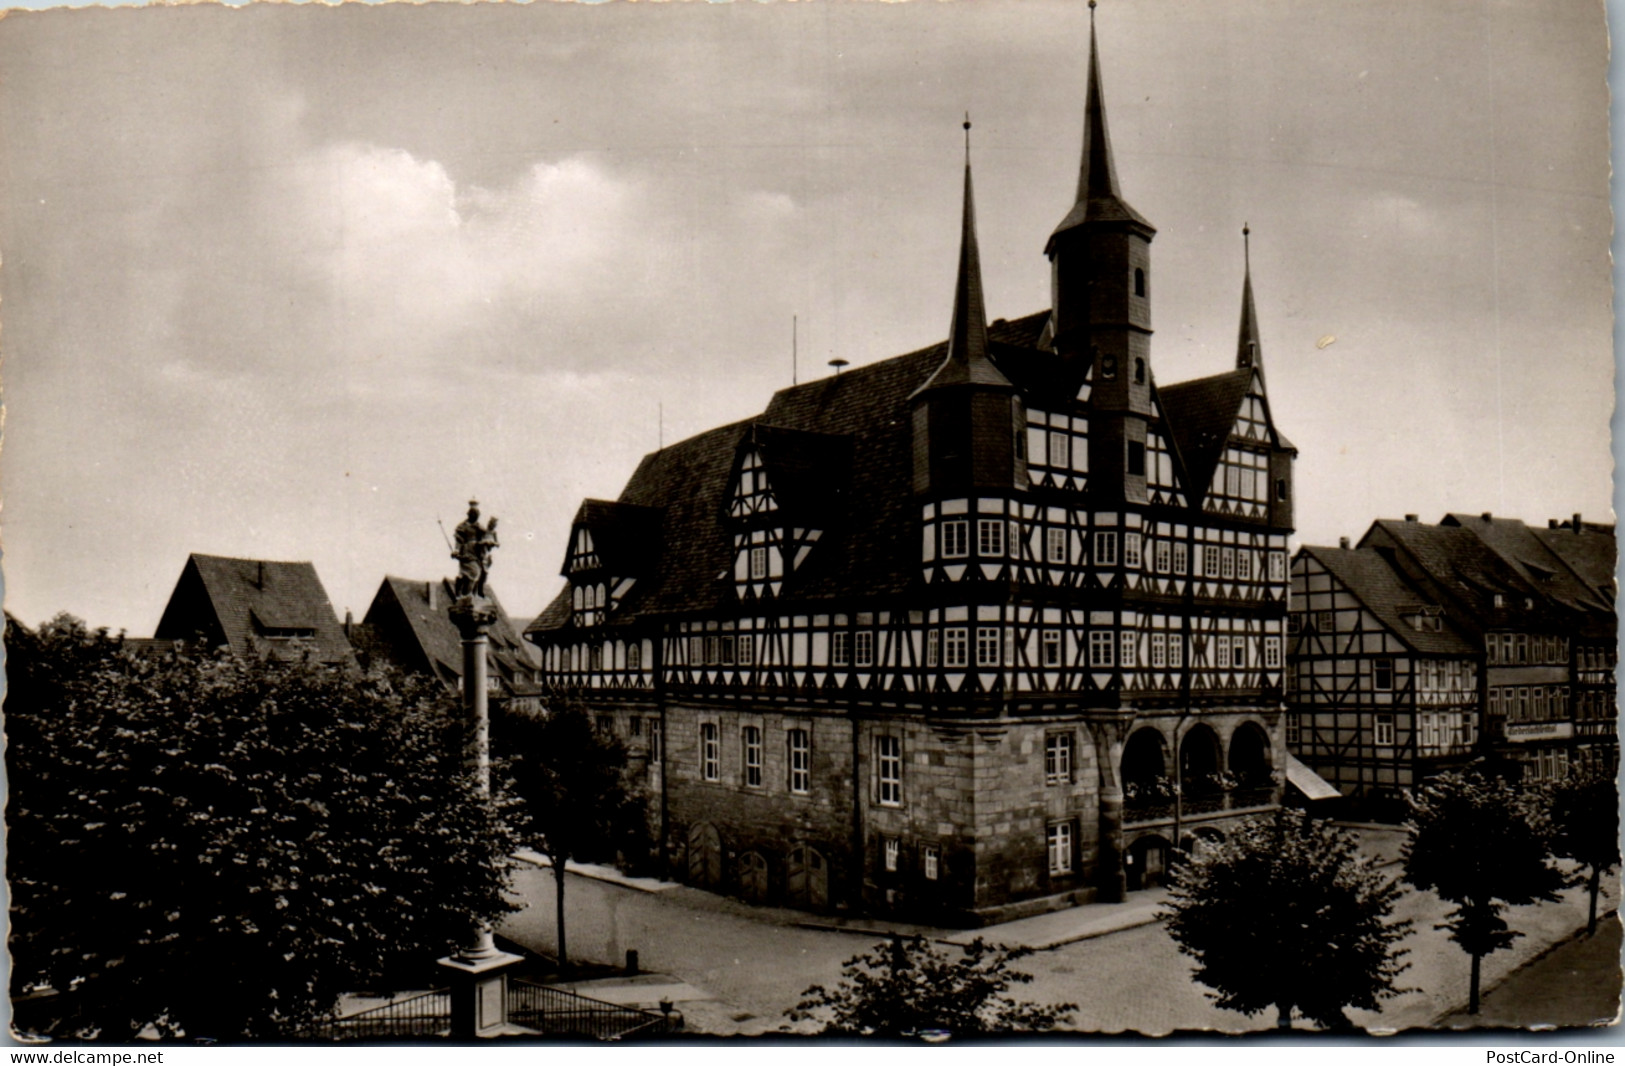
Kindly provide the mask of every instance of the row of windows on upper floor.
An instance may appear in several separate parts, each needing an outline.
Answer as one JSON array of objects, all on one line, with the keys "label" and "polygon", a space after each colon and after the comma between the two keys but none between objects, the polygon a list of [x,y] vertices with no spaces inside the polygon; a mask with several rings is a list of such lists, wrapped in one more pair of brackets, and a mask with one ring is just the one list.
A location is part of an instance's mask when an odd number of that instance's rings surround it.
[{"label": "row of windows on upper floor", "polygon": [[1470,661],[1455,659],[1442,660],[1426,659],[1415,661],[1388,655],[1363,656],[1323,657],[1308,658],[1300,655],[1295,660],[1291,687],[1305,697],[1315,694],[1317,682],[1323,686],[1328,679],[1335,681],[1360,677],[1369,681],[1371,689],[1377,692],[1391,692],[1408,683],[1419,693],[1440,694],[1471,694],[1477,691],[1477,673],[1475,665]]},{"label": "row of windows on upper floor", "polygon": [[[1224,580],[1266,580],[1277,583],[1286,581],[1287,561],[1286,552],[1209,544],[1196,546],[1194,574],[1191,566],[1192,548],[1184,539],[1150,538],[1137,531],[1121,532],[1121,565],[1127,569],[1179,576],[1209,577]],[[923,561],[969,558],[987,560],[1024,557],[1020,522],[997,518],[974,519],[975,539],[973,552],[971,519],[951,518],[924,526],[922,537]],[[1119,532],[1104,529],[1085,535],[1068,526],[1051,525],[1043,527],[1043,563],[1055,565],[1082,565],[1091,560],[1096,567],[1119,566]],[[1255,561],[1262,555],[1262,567]]]},{"label": "row of windows on upper floor", "polygon": [[[1188,647],[1207,654],[1214,669],[1280,669],[1283,663],[1281,638],[1234,635],[1184,637],[1179,634],[1158,632],[1149,634],[1094,632],[1087,637],[1087,666],[1093,669],[1140,668],[1184,670]],[[952,626],[928,632],[924,662],[927,668],[1002,668],[1018,666],[1014,632],[1008,627],[985,626],[979,627]],[[691,638],[687,666],[751,667],[755,665],[751,642],[724,635]],[[868,668],[876,666],[873,632],[833,634],[830,661],[799,665]],[[548,672],[561,674],[605,671],[607,660],[603,644],[561,646],[556,666],[550,658]],[[1033,665],[1060,669],[1067,665],[1066,643],[1060,629],[1043,629],[1039,633]],[[623,649],[624,661],[608,667],[614,672],[638,672],[643,668],[640,650],[634,642]]]},{"label": "row of windows on upper floor", "polygon": [[1505,633],[1486,634],[1485,643],[1487,664],[1492,665],[1567,665],[1569,658],[1569,641],[1567,637],[1547,634]]},{"label": "row of windows on upper floor", "polygon": [[[1477,740],[1477,718],[1472,711],[1424,711],[1416,714],[1414,723],[1415,741],[1420,753],[1437,754],[1452,750],[1470,748]],[[1390,749],[1399,747],[1395,714],[1378,714],[1373,716],[1369,742],[1377,748]],[[1295,751],[1304,751],[1303,720],[1307,715],[1289,712],[1284,716],[1286,745]]]},{"label": "row of windows on upper floor", "polygon": [[[1089,471],[1089,449],[1086,418],[1028,411],[1026,461],[1035,484],[1046,472],[1086,476]],[[1145,442],[1125,441],[1124,471],[1129,476],[1144,477],[1149,486],[1170,489],[1179,489],[1171,453],[1160,433],[1151,430]],[[1267,458],[1258,454],[1257,461],[1267,467]]]},{"label": "row of windows on upper floor", "polygon": [[1528,722],[1563,721],[1569,718],[1570,695],[1567,685],[1535,685],[1531,686],[1492,686],[1488,688],[1487,709],[1491,717],[1504,716],[1509,724]]}]

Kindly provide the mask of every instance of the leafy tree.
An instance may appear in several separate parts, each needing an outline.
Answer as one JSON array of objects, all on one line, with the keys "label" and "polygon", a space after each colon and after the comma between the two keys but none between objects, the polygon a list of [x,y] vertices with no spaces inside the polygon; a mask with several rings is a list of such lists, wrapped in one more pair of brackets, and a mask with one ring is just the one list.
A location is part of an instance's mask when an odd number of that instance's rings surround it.
[{"label": "leafy tree", "polygon": [[1507,783],[1471,769],[1465,773],[1440,775],[1410,798],[1409,838],[1403,851],[1404,879],[1421,890],[1429,889],[1454,906],[1440,926],[1472,958],[1468,1014],[1478,1013],[1481,963],[1483,956],[1510,946],[1520,933],[1510,929],[1501,915],[1506,906],[1553,900],[1566,882],[1562,873],[1550,864],[1546,838],[1536,821],[1539,816],[1525,797]]},{"label": "leafy tree", "polygon": [[504,755],[513,790],[526,809],[526,837],[549,859],[555,876],[556,925],[559,968],[568,972],[565,917],[566,861],[614,860],[620,854],[636,850],[647,831],[643,797],[627,775],[626,749],[611,732],[595,729],[584,708],[563,704],[539,715],[517,712],[506,713],[497,721],[494,735]]},{"label": "leafy tree", "polygon": [[870,1036],[910,1036],[932,1031],[946,1031],[960,1037],[1019,1031],[1049,1031],[1068,1022],[1075,1004],[1039,1005],[1014,1001],[1006,995],[1011,985],[1031,982],[1031,975],[1009,968],[1011,963],[1031,953],[1030,949],[989,946],[980,937],[956,951],[938,948],[922,938],[896,937],[844,962],[841,983],[831,990],[815,984],[804,991],[802,1002],[785,1014],[791,1021],[812,1020],[824,1023],[823,1033]]},{"label": "leafy tree", "polygon": [[1399,887],[1357,854],[1357,843],[1349,833],[1300,813],[1281,810],[1272,817],[1246,821],[1227,839],[1175,868],[1165,925],[1182,952],[1197,960],[1196,979],[1212,988],[1216,1005],[1251,1015],[1275,1007],[1280,1028],[1290,1027],[1294,1010],[1325,1028],[1347,1028],[1346,1006],[1375,1011],[1381,1001],[1398,993],[1394,981],[1407,966],[1398,945],[1411,924],[1391,918]]},{"label": "leafy tree", "polygon": [[1558,857],[1571,859],[1590,871],[1585,881],[1589,892],[1588,936],[1595,934],[1601,874],[1619,865],[1621,859],[1619,843],[1619,794],[1614,775],[1593,768],[1574,773],[1551,787],[1548,798],[1547,814],[1552,853]]},{"label": "leafy tree", "polygon": [[63,615],[33,633],[8,625],[6,710],[12,993],[48,986],[62,993],[68,1032],[126,1041],[149,1026],[163,1036],[230,1040],[287,1037],[332,1010],[341,992],[376,986],[461,944],[476,920],[491,920],[512,909],[503,896],[513,843],[497,807],[480,799],[461,766],[465,728],[439,688],[381,676],[364,677],[305,664],[271,666],[184,651],[141,657],[122,651],[117,640]]}]

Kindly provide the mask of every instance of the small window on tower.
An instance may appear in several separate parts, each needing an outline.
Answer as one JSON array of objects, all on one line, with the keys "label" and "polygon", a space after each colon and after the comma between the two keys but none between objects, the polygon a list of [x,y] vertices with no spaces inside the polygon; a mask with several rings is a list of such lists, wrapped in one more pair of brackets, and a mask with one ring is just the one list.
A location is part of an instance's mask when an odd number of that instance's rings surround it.
[{"label": "small window on tower", "polygon": [[1146,296],[1146,288],[1145,273],[1142,268],[1136,268],[1134,272],[1134,292],[1135,296],[1142,297]]},{"label": "small window on tower", "polygon": [[1143,358],[1135,358],[1135,384],[1145,384],[1145,363]]},{"label": "small window on tower", "polygon": [[1114,380],[1117,372],[1117,363],[1115,355],[1108,354],[1101,357],[1101,375],[1103,380]]},{"label": "small window on tower", "polygon": [[1143,443],[1130,441],[1127,446],[1127,474],[1134,476],[1143,476],[1145,472],[1145,447]]}]

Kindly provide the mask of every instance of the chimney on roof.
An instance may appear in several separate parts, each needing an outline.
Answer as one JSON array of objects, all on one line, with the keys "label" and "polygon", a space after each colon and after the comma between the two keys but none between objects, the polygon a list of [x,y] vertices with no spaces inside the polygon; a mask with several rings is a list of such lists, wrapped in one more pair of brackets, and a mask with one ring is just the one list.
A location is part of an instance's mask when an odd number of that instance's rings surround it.
[{"label": "chimney on roof", "polygon": [[353,614],[351,610],[347,608],[343,625],[343,632],[347,639],[351,637],[354,623],[353,620]]},{"label": "chimney on roof", "polygon": [[1492,520],[1492,512],[1486,511],[1481,513],[1481,519],[1487,522]]},{"label": "chimney on roof", "polygon": [[431,580],[425,583],[426,597],[430,611],[437,611],[437,592],[436,588],[437,582]]},{"label": "chimney on roof", "polygon": [[1574,513],[1572,517],[1573,529],[1575,533],[1580,533],[1582,530],[1582,517],[1581,513]]},{"label": "chimney on roof", "polygon": [[1350,538],[1347,536],[1341,536],[1339,539],[1339,547],[1343,550],[1348,550],[1350,547]]},{"label": "chimney on roof", "polygon": [[257,574],[255,582],[255,588],[263,590],[265,584],[265,564],[263,560],[257,560]]},{"label": "chimney on roof", "polygon": [[1548,519],[1548,530],[1554,530],[1559,529],[1561,524],[1559,520],[1555,519]]},{"label": "chimney on roof", "polygon": [[1415,523],[1419,521],[1419,515],[1412,513],[1407,513],[1404,517],[1406,522]]}]

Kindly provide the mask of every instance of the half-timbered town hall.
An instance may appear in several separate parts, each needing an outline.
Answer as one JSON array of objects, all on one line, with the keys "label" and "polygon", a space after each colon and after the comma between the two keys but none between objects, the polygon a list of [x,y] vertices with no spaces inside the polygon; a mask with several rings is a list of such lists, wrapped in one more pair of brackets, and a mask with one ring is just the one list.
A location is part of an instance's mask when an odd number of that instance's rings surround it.
[{"label": "half-timbered town hall", "polygon": [[1280,726],[1294,447],[1274,428],[1249,280],[1243,272],[1239,341],[1233,367],[1203,379],[1159,386],[1152,364],[1153,226],[1124,199],[1114,167],[1092,32],[1079,189],[1044,248],[1052,281],[1051,308],[989,325],[984,308],[968,160],[959,266],[946,342],[778,392],[758,417],[701,434],[646,456],[616,501],[585,500],[576,515],[563,568],[568,584],[529,628],[555,699],[579,699],[626,740],[645,773],[664,860],[673,877],[752,900],[971,923],[1122,894],[1158,882],[1171,854],[1279,800]]}]

